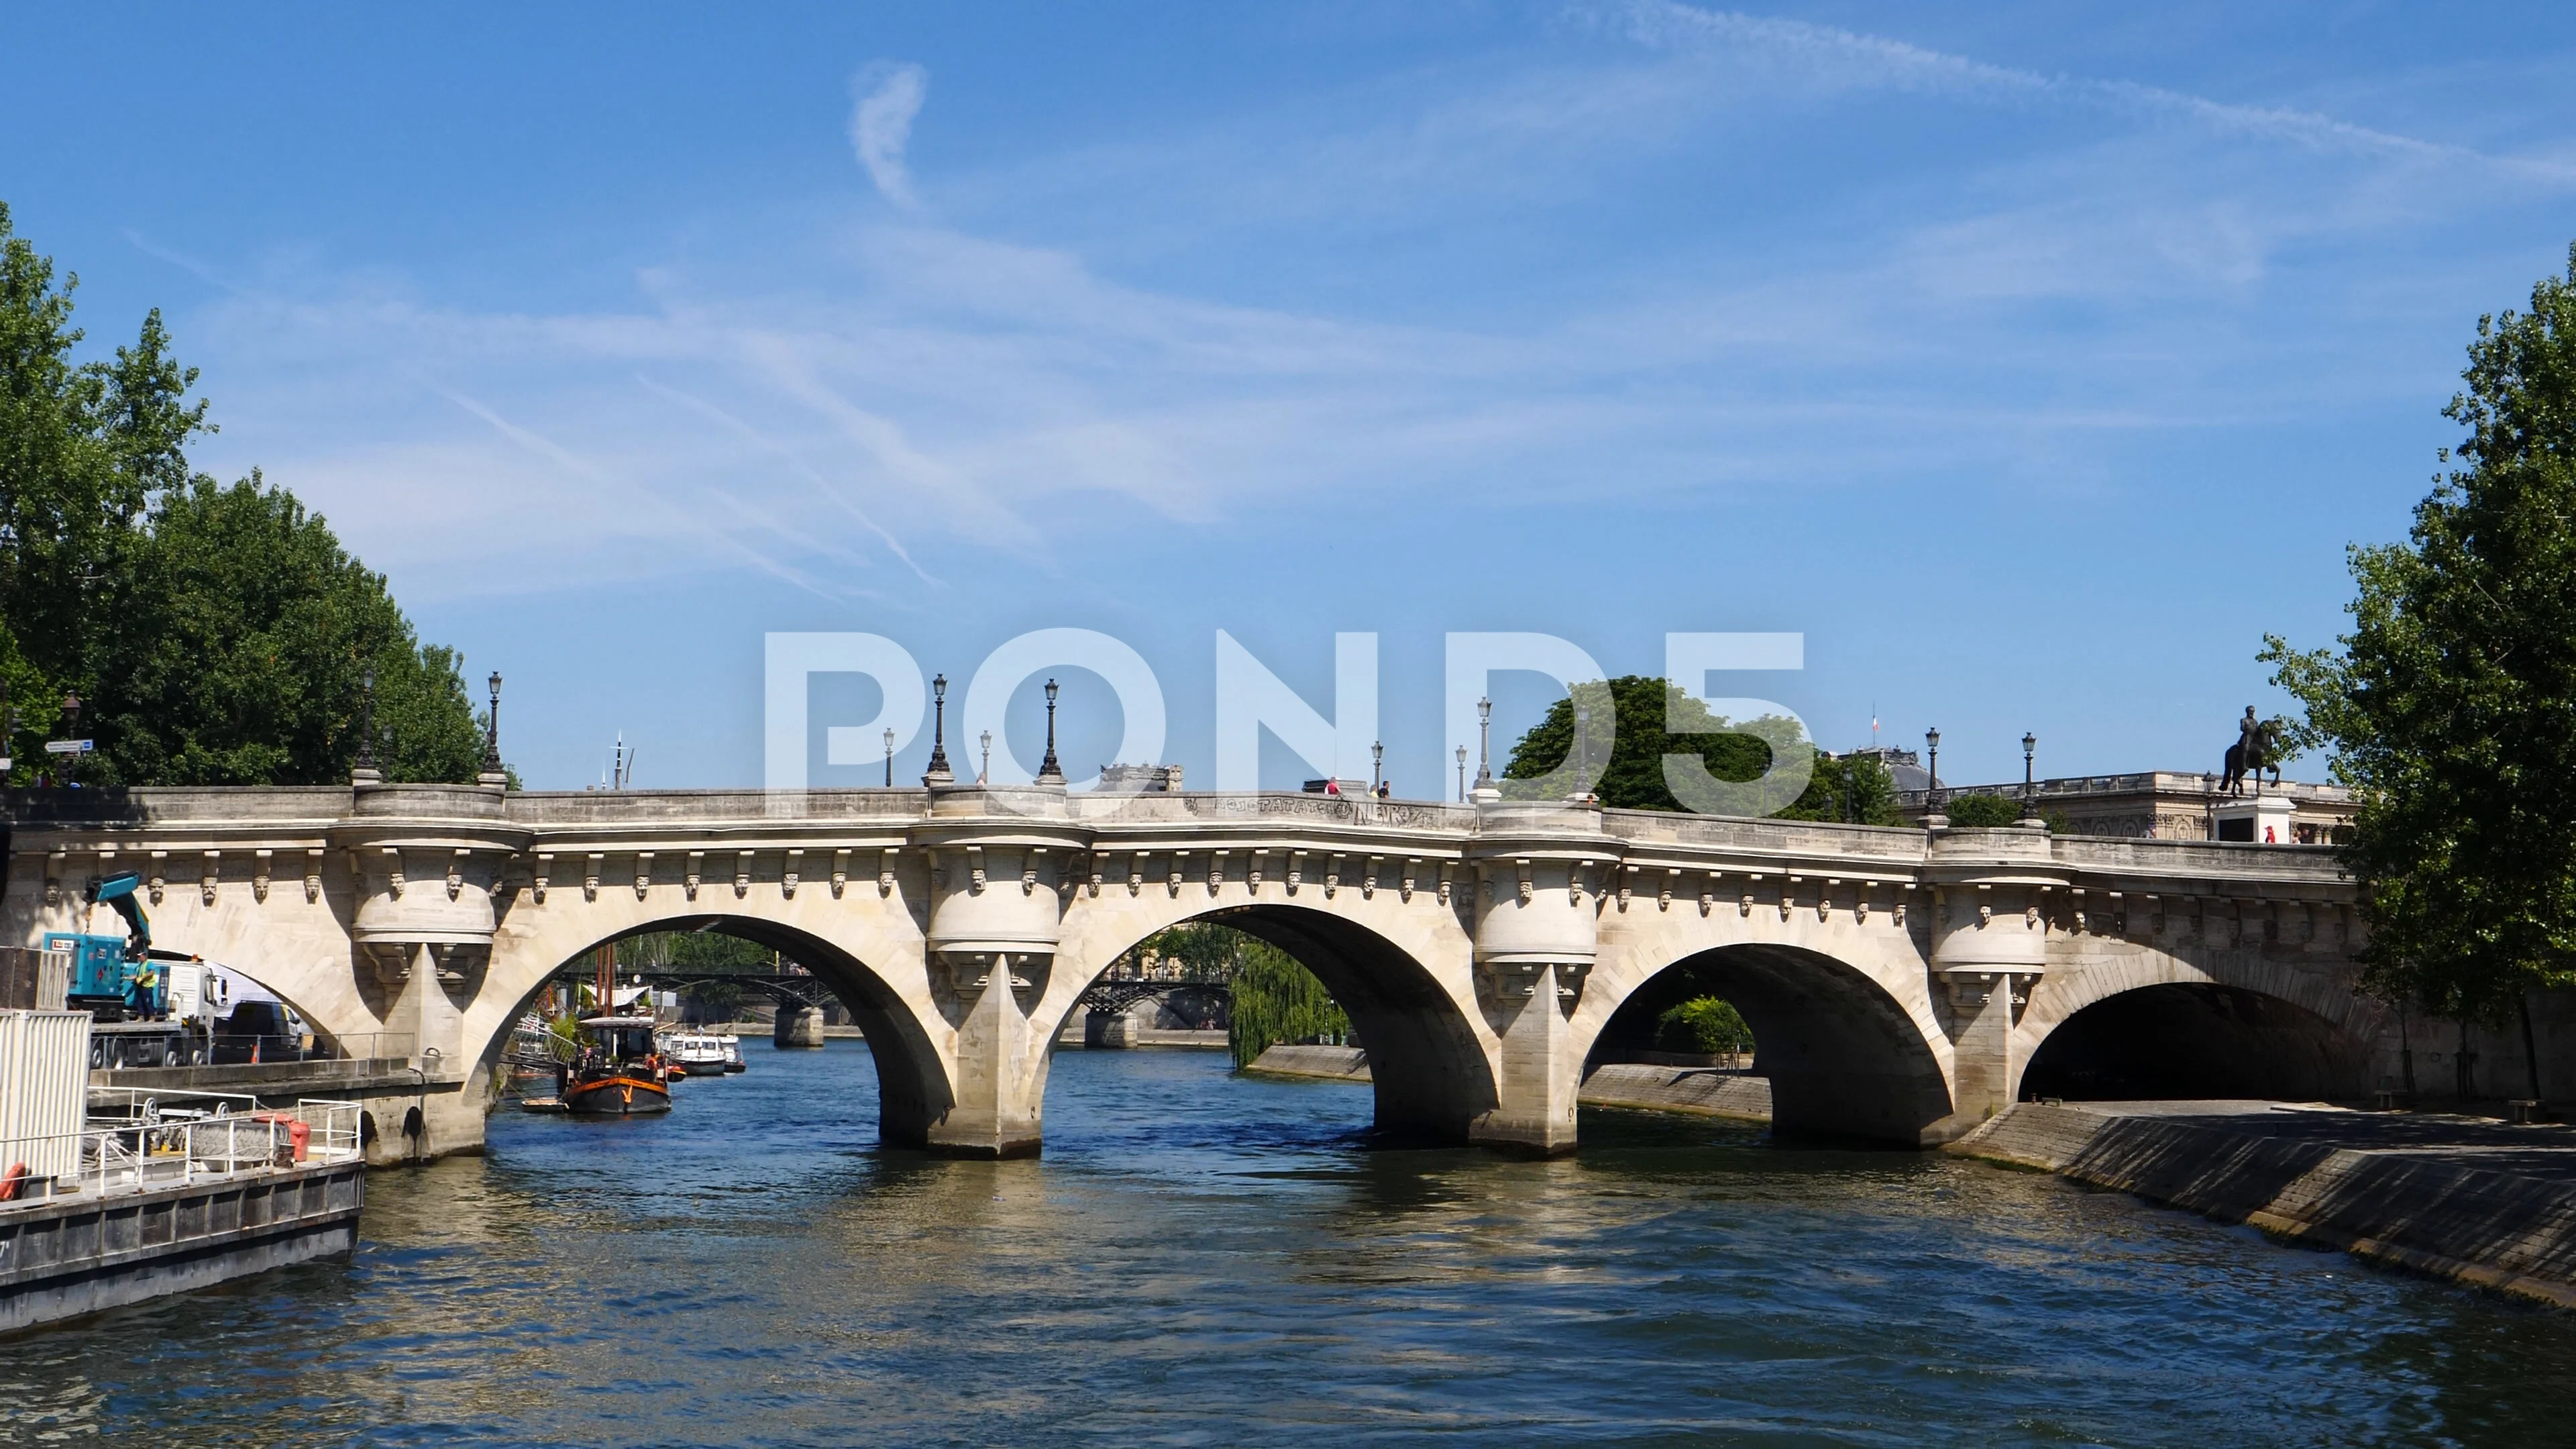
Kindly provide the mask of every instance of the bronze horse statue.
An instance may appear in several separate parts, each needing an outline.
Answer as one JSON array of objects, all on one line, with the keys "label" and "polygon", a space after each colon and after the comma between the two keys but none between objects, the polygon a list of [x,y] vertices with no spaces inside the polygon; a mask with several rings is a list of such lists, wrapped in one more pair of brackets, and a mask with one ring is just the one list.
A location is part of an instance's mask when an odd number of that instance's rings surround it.
[{"label": "bronze horse statue", "polygon": [[2244,779],[2250,772],[2259,793],[2264,770],[2269,767],[2275,787],[2281,783],[2280,766],[2282,755],[2278,740],[2283,721],[2276,718],[2255,722],[2241,731],[2240,741],[2225,750],[2222,792],[2231,796],[2242,796]]}]

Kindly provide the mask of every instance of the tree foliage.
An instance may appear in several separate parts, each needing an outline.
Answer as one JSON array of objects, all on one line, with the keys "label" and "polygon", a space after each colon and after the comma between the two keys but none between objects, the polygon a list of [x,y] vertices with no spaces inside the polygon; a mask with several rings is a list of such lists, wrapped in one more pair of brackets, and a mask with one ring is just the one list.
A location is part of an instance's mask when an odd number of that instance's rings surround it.
[{"label": "tree foliage", "polygon": [[661,931],[640,933],[619,943],[617,954],[622,967],[712,973],[767,974],[779,969],[780,954],[754,941],[713,930],[701,931]]},{"label": "tree foliage", "polygon": [[2529,313],[2480,318],[2461,390],[2444,410],[2467,434],[2442,460],[2451,466],[2416,509],[2408,542],[2349,549],[2357,590],[2340,654],[2298,651],[2271,635],[2260,657],[2275,666],[2274,680],[2306,706],[2291,743],[2332,748],[2334,774],[2355,789],[2358,815],[2343,853],[2364,885],[2367,981],[2382,994],[2449,1016],[2496,1018],[2530,988],[2576,981],[2576,626],[2576,246],[2566,274],[2537,284]]},{"label": "tree foliage", "polygon": [[451,650],[421,647],[382,579],[349,556],[321,521],[283,490],[263,487],[256,475],[226,488],[202,477],[160,496],[132,553],[135,564],[124,584],[120,624],[98,640],[92,721],[104,748],[102,767],[84,771],[90,780],[183,784],[323,782],[346,777],[362,713],[362,677],[372,668],[378,764],[393,779],[466,781],[479,771],[485,742]]},{"label": "tree foliage", "polygon": [[1164,967],[1178,966],[1184,980],[1230,983],[1229,1041],[1236,1066],[1248,1066],[1273,1044],[1321,1039],[1346,1042],[1352,1034],[1348,1017],[1312,973],[1285,951],[1238,930],[1214,922],[1194,921],[1170,927],[1144,940],[1134,951]]},{"label": "tree foliage", "polygon": [[[1675,797],[1664,769],[1665,755],[1696,756],[1716,780],[1741,783],[1762,778],[1781,749],[1809,750],[1814,763],[1800,794],[1771,811],[1780,818],[1900,825],[1893,782],[1876,759],[1839,759],[1813,747],[1795,721],[1775,716],[1734,722],[1712,713],[1706,704],[1662,678],[1630,675],[1576,686],[1513,746],[1499,787],[1508,799],[1561,798],[1580,782],[1610,808],[1679,811],[1687,807]],[[1579,740],[1585,760],[1579,774],[1573,765]],[[1590,705],[1578,730],[1577,703]]]},{"label": "tree foliage", "polygon": [[47,761],[36,745],[57,730],[66,693],[82,698],[81,733],[100,742],[78,771],[87,784],[282,784],[342,781],[359,751],[360,679],[374,671],[380,763],[391,779],[472,780],[482,761],[481,733],[453,651],[422,647],[381,579],[346,554],[321,518],[255,476],[226,488],[188,468],[185,445],[211,427],[205,400],[188,398],[199,374],[174,361],[159,312],[148,314],[135,342],[107,360],[77,361],[82,332],[71,325],[75,277],[56,284],[52,262],[11,231],[8,210],[0,205],[0,675],[19,720],[2,753],[15,756],[14,782],[26,783]]},{"label": "tree foliage", "polygon": [[1992,828],[2012,825],[2021,817],[2022,807],[2019,801],[2007,796],[1993,793],[1969,793],[1944,797],[1941,811],[1952,826],[1960,828]]},{"label": "tree foliage", "polygon": [[1186,980],[1221,981],[1231,976],[1249,945],[1259,944],[1240,932],[1213,923],[1189,922],[1156,933],[1137,948],[1140,952],[1180,968]]},{"label": "tree foliage", "polygon": [[1751,1051],[1755,1043],[1749,1024],[1732,1004],[1716,996],[1702,995],[1681,1002],[1664,1011],[1657,1019],[1656,1042],[1663,1050],[1686,1053],[1715,1054]]},{"label": "tree foliage", "polygon": [[1809,784],[1798,800],[1778,813],[1780,818],[1894,826],[1909,823],[1896,804],[1896,791],[1893,779],[1879,759],[1866,756],[1834,756],[1819,750]]},{"label": "tree foliage", "polygon": [[1234,972],[1228,1039],[1236,1066],[1248,1066],[1274,1043],[1314,1040],[1345,1042],[1352,1036],[1348,1017],[1312,973],[1286,952],[1267,943],[1238,934],[1239,954]]}]

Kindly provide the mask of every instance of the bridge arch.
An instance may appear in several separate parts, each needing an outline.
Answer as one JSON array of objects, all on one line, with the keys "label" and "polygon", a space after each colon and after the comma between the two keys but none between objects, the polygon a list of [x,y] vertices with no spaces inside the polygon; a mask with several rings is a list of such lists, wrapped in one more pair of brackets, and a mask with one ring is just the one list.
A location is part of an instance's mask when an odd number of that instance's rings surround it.
[{"label": "bridge arch", "polygon": [[1775,1132],[1864,1138],[1913,1145],[1952,1111],[1952,1093],[1936,1031],[1869,971],[1810,945],[1754,941],[1706,947],[1637,975],[1615,1001],[1603,1000],[1597,1016],[1587,1009],[1589,1035],[1581,1040],[1587,1074],[1607,1051],[1615,1050],[1693,987],[1704,986],[1734,1004],[1755,1036],[1754,1073],[1769,1079]]},{"label": "bridge arch", "polygon": [[880,1139],[892,1145],[927,1146],[930,1128],[954,1104],[947,1058],[894,973],[868,961],[850,942],[753,912],[698,911],[663,913],[640,911],[620,912],[614,927],[588,916],[566,931],[550,931],[494,951],[494,980],[484,994],[509,1003],[497,1027],[483,1036],[478,1071],[489,1073],[506,1046],[510,1029],[564,967],[602,946],[652,932],[717,930],[777,951],[801,963],[845,1005],[867,1039],[879,1083]]},{"label": "bridge arch", "polygon": [[2199,958],[2151,947],[2096,954],[2042,979],[2015,1031],[2016,1097],[2055,1096],[2081,1099],[2207,1098],[2350,1099],[2368,1094],[2376,1039],[2384,1026],[2385,1009],[2353,989],[2349,972],[2316,969],[2276,952],[2219,949]]},{"label": "bridge arch", "polygon": [[1455,914],[1424,891],[1409,905],[1395,891],[1338,891],[1350,902],[1327,902],[1319,889],[1308,887],[1309,900],[1166,901],[1166,909],[1124,912],[1113,929],[1071,932],[1032,1024],[1055,1040],[1086,990],[1133,947],[1172,926],[1201,922],[1227,926],[1283,950],[1310,970],[1348,1016],[1368,1052],[1375,1097],[1375,1130],[1388,1141],[1454,1144],[1468,1141],[1474,1123],[1498,1105],[1489,1027],[1485,1029],[1463,971],[1450,981],[1425,960],[1446,928],[1458,931]]}]

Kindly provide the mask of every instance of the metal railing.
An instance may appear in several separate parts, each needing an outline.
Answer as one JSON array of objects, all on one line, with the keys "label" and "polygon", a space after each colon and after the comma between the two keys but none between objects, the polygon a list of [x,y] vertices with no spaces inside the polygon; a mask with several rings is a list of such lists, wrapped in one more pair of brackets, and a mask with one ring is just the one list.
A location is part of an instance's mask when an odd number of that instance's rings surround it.
[{"label": "metal railing", "polygon": [[[254,1100],[230,1094],[132,1093],[124,1103],[134,1112],[130,1120],[89,1126],[76,1132],[0,1139],[0,1164],[25,1169],[11,1194],[16,1202],[44,1201],[76,1194],[128,1195],[215,1178],[241,1176],[302,1165],[356,1161],[363,1153],[361,1109],[357,1103],[320,1099],[300,1099],[292,1110],[258,1111]],[[302,1153],[297,1152],[294,1127],[306,1127]],[[235,1102],[250,1102],[252,1111],[232,1111]]]},{"label": "metal railing", "polygon": [[419,1054],[417,1033],[387,1032],[350,1033],[328,1038],[326,1044],[334,1050],[329,1059],[313,1059],[307,1063],[326,1067],[338,1063],[353,1070],[358,1063],[391,1060],[406,1060]]},{"label": "metal railing", "polygon": [[252,1094],[118,1086],[94,1086],[87,1089],[85,1114],[89,1119],[117,1118],[132,1121],[193,1118],[256,1113],[259,1109],[258,1099]]}]

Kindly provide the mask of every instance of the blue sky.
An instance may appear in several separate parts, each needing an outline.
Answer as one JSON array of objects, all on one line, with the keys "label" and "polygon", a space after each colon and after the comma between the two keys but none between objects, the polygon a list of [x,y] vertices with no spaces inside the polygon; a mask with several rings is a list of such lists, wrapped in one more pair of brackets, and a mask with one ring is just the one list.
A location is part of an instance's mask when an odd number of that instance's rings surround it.
[{"label": "blue sky", "polygon": [[[2047,774],[2215,766],[2244,703],[2278,707],[2252,657],[2266,629],[2323,644],[2340,625],[2346,543],[2398,537],[2454,429],[2440,417],[2478,313],[2517,305],[2576,239],[2576,16],[2561,7],[1810,6],[1739,13],[1672,4],[536,8],[36,9],[16,16],[0,188],[21,232],[82,277],[81,319],[104,345],[161,305],[222,426],[197,462],[290,485],[392,582],[426,635],[507,676],[506,750],[534,786],[589,783],[622,730],[648,786],[758,781],[764,632],[873,630],[957,680],[1013,635],[1059,625],[1104,630],[1145,655],[1170,702],[1170,756],[1204,781],[1212,763],[1214,634],[1223,628],[1319,706],[1331,699],[1336,630],[1377,631],[1388,769],[1403,794],[1436,793],[1445,631],[1534,630],[1565,636],[1615,672],[1660,672],[1666,631],[1803,631],[1805,670],[1714,684],[1791,703],[1832,748],[1942,728],[1945,779],[2013,778],[2026,728]],[[1121,723],[1096,680],[1067,675],[1065,755],[1087,770],[1115,747]],[[1498,691],[1501,733],[1530,721],[1552,691],[1520,676]],[[873,712],[862,686],[817,694],[816,726]],[[1014,702],[1013,744],[1034,765],[1034,684]],[[1306,772],[1274,748],[1267,783]]]}]

